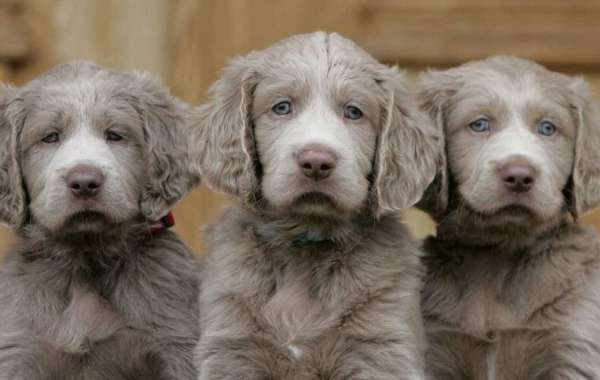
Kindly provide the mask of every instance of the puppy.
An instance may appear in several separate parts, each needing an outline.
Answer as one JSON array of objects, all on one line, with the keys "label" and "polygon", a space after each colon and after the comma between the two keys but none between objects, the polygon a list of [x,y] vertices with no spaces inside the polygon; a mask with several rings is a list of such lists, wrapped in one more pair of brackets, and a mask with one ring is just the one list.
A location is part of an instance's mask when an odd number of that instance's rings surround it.
[{"label": "puppy", "polygon": [[196,377],[192,356],[198,335],[198,284],[195,258],[183,242],[159,222],[169,209],[199,180],[186,166],[187,150],[182,130],[184,109],[160,84],[144,74],[112,72],[90,63],[75,63],[60,66],[23,87],[2,89],[0,105],[0,219],[15,228],[19,241],[0,268],[0,379],[192,379]]},{"label": "puppy", "polygon": [[434,118],[446,137],[446,162],[420,205],[439,221],[437,236],[425,240],[427,274],[422,303],[429,346],[426,362],[431,379],[504,379],[508,380],[557,379],[596,379],[600,374],[600,243],[595,230],[576,224],[577,217],[600,202],[600,118],[584,80],[552,72],[531,61],[509,57],[494,57],[445,71],[433,71],[424,75],[421,82],[420,105]]},{"label": "puppy", "polygon": [[242,205],[229,211],[206,233],[209,247],[201,303],[203,332],[196,354],[201,379],[415,379],[423,377],[423,338],[418,298],[421,287],[418,251],[396,213],[416,203],[434,176],[442,138],[412,103],[398,71],[380,64],[352,42],[336,34],[319,32],[293,37],[233,61],[211,91],[212,99],[197,110],[195,156],[209,185],[239,198]]}]

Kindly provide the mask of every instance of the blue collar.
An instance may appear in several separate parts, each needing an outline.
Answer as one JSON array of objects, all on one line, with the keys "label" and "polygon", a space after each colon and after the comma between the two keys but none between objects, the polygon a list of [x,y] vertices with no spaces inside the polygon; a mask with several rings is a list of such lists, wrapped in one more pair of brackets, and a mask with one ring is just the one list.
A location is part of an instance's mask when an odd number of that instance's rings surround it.
[{"label": "blue collar", "polygon": [[305,232],[300,234],[293,240],[293,244],[296,245],[303,246],[316,244],[324,242],[330,242],[333,240],[329,237],[326,237],[314,234],[311,234],[307,232]]},{"label": "blue collar", "polygon": [[278,229],[268,224],[267,224],[257,226],[257,234],[266,242],[280,241],[283,242],[280,238],[285,237],[291,238],[291,244],[298,247],[309,246],[328,242],[330,243],[335,241],[331,236],[324,236],[319,234],[306,231],[297,233],[290,236],[288,231]]}]

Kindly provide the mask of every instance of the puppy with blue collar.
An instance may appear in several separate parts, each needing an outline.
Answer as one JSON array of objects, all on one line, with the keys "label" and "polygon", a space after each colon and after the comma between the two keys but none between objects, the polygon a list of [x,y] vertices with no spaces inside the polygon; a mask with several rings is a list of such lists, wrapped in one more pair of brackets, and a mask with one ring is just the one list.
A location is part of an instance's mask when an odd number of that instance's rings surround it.
[{"label": "puppy with blue collar", "polygon": [[210,187],[238,197],[240,204],[226,212],[206,233],[208,250],[200,300],[202,333],[195,355],[201,379],[419,379],[423,377],[423,338],[419,301],[421,269],[417,249],[397,212],[414,205],[433,178],[442,138],[413,104],[398,70],[380,64],[354,43],[338,35],[320,32],[292,37],[270,47],[234,60],[211,90],[210,102],[199,107],[193,120],[193,157]]}]

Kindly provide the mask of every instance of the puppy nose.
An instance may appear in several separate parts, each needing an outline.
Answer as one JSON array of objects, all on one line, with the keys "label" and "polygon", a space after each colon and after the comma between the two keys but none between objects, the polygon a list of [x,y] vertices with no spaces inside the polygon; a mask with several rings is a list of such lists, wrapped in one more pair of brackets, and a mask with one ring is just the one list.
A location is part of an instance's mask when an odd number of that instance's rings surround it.
[{"label": "puppy nose", "polygon": [[78,165],[69,171],[66,177],[66,182],[73,195],[77,197],[94,197],[100,190],[104,181],[104,175],[98,168],[88,165]]},{"label": "puppy nose", "polygon": [[304,175],[317,181],[327,178],[332,173],[336,166],[337,160],[335,153],[331,150],[325,147],[318,145],[312,145],[304,148],[297,156],[297,163]]},{"label": "puppy nose", "polygon": [[535,184],[536,176],[536,171],[529,163],[510,163],[503,166],[500,171],[500,175],[506,189],[516,193],[524,193],[530,191]]}]

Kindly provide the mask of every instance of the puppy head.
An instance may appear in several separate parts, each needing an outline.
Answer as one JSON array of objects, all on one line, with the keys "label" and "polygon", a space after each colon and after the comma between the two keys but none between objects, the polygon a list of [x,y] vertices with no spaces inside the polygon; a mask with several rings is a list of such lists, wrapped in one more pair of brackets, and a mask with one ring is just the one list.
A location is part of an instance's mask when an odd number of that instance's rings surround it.
[{"label": "puppy head", "polygon": [[212,99],[199,109],[198,155],[204,178],[215,188],[236,195],[248,204],[255,206],[260,203],[272,211],[335,215],[356,212],[368,204],[375,215],[409,207],[416,202],[433,177],[436,157],[440,139],[426,117],[414,107],[397,70],[380,64],[352,42],[336,34],[318,33],[295,36],[266,49],[235,60],[211,90]]},{"label": "puppy head", "polygon": [[530,61],[509,57],[494,57],[482,61],[472,62],[451,70],[429,72],[421,78],[420,106],[431,115],[446,136],[446,149],[447,163],[443,163],[434,182],[420,206],[440,220],[453,207],[457,207],[462,202],[479,214],[496,217],[502,215],[521,222],[552,219],[568,208],[575,216],[600,202],[600,154],[592,148],[594,143],[600,143],[600,127],[597,111],[584,81],[550,71]]},{"label": "puppy head", "polygon": [[37,223],[51,231],[94,230],[143,216],[151,221],[162,217],[174,203],[187,192],[197,179],[188,172],[185,164],[187,151],[181,127],[183,109],[160,84],[144,74],[112,72],[90,63],[75,63],[60,66],[21,88],[8,88],[2,96],[0,108],[0,142],[0,219],[17,228],[27,222]]}]

